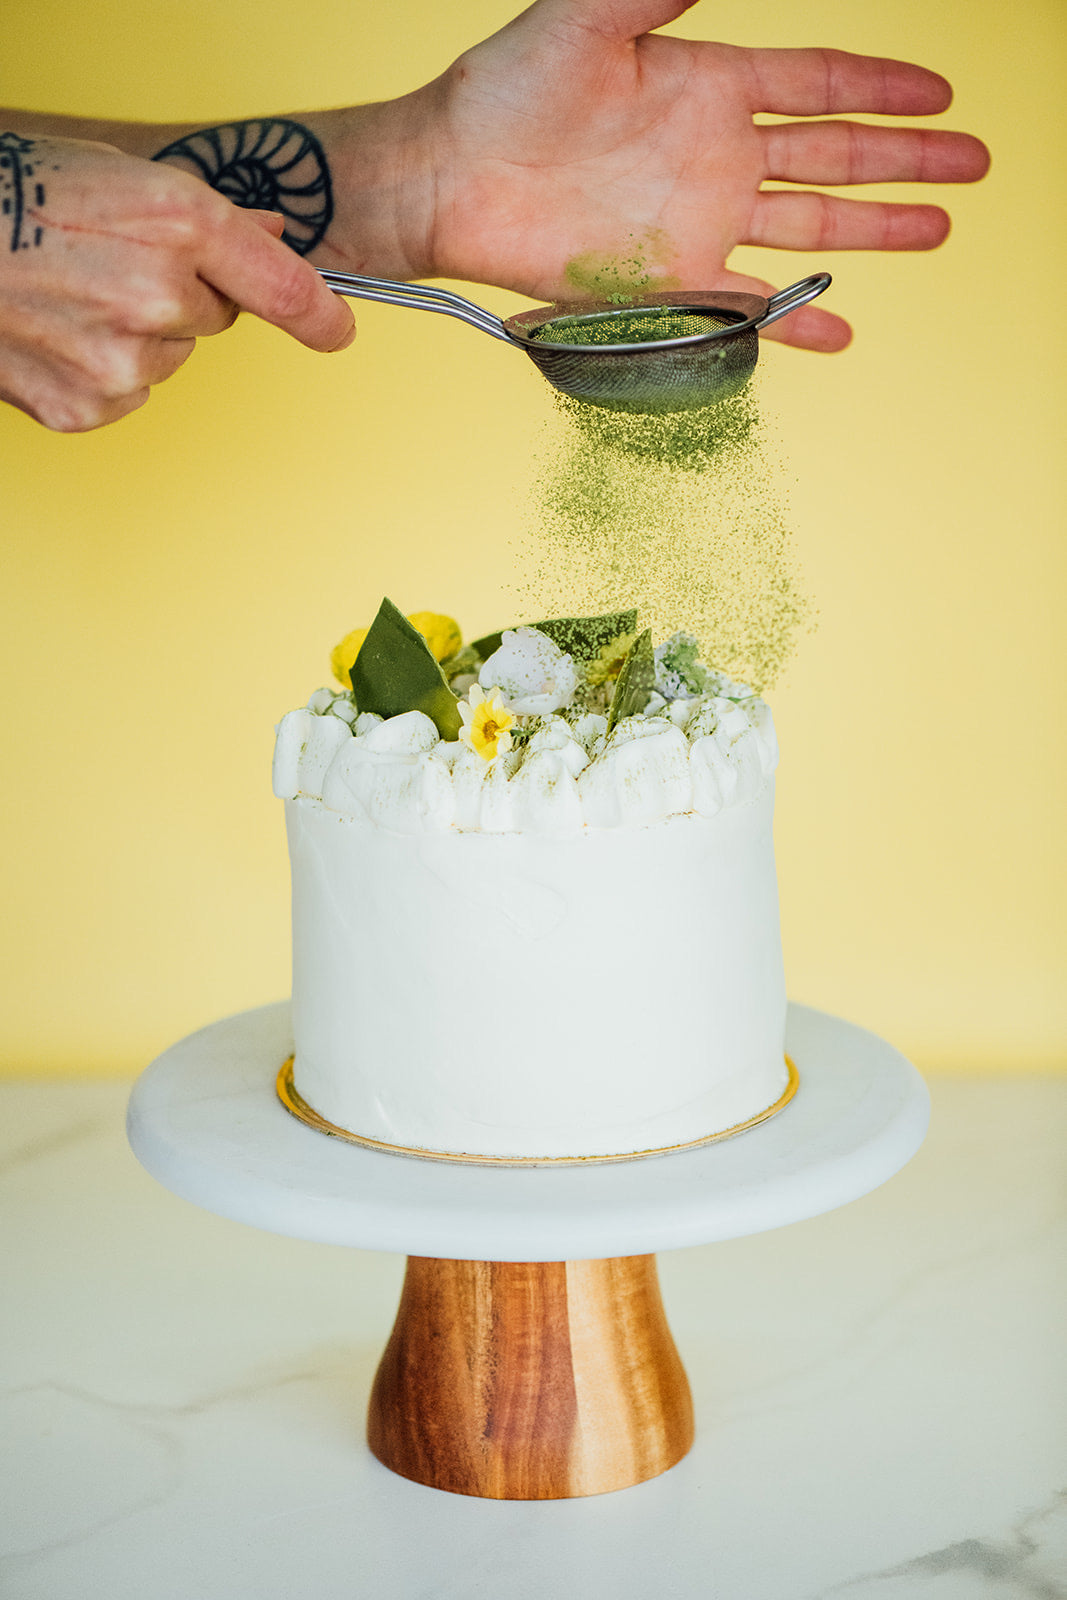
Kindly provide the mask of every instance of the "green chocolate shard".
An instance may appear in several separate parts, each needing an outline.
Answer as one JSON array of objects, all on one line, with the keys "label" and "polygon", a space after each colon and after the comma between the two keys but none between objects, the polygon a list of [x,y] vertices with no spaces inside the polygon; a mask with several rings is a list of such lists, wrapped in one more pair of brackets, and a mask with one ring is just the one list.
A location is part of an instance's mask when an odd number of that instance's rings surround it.
[{"label": "green chocolate shard", "polygon": [[457,700],[423,637],[389,599],[384,599],[350,671],[356,705],[360,712],[373,712],[387,719],[416,709],[431,718],[444,740],[456,740],[462,725]]},{"label": "green chocolate shard", "polygon": [[591,617],[564,618],[547,620],[533,624],[539,631],[546,634],[564,651],[577,661],[595,660],[603,647],[610,644],[620,636],[632,633],[636,627],[637,609],[633,609]]},{"label": "green chocolate shard", "polygon": [[[558,647],[577,661],[595,660],[603,647],[610,644],[620,636],[632,633],[636,627],[637,609],[632,609],[598,616],[550,619],[529,624],[525,624],[548,636]],[[469,648],[475,651],[484,663],[502,644],[502,631],[472,642]]]},{"label": "green chocolate shard", "polygon": [[646,629],[636,638],[620,673],[609,711],[607,733],[611,733],[621,719],[641,713],[647,705],[655,685],[655,659],[650,629]]},{"label": "green chocolate shard", "polygon": [[475,652],[481,662],[485,661],[502,646],[502,631],[498,631],[471,642],[467,648]]}]

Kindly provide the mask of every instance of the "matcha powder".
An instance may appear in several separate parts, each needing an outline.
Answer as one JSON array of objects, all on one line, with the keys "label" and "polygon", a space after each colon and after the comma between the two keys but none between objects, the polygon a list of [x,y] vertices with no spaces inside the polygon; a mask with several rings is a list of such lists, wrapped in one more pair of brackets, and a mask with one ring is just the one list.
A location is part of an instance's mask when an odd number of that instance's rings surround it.
[{"label": "matcha powder", "polygon": [[556,395],[556,413],[535,466],[521,608],[528,615],[596,614],[638,603],[642,621],[659,639],[679,628],[696,634],[706,661],[761,691],[773,686],[790,657],[798,630],[809,620],[809,608],[800,590],[774,462],[750,384],[741,394],[699,410],[649,415],[614,412]]}]

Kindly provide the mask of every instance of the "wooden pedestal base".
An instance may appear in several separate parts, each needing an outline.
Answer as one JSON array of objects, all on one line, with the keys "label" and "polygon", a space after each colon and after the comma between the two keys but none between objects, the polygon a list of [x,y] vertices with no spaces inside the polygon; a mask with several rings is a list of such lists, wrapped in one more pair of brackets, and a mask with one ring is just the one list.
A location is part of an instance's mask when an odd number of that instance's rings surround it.
[{"label": "wooden pedestal base", "polygon": [[662,1309],[654,1255],[568,1262],[522,1263],[409,1258],[398,1316],[372,1388],[368,1424],[369,1447],[386,1466],[409,1479],[451,1492],[502,1499],[545,1499],[591,1495],[629,1486],[660,1474],[683,1457],[694,1439],[689,1386]]}]

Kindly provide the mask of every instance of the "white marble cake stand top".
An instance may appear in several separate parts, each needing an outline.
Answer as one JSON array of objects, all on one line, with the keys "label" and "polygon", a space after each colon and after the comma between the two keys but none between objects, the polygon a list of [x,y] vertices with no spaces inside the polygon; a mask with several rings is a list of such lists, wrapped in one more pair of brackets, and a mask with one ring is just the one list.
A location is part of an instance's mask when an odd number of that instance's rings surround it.
[{"label": "white marble cake stand top", "polygon": [[515,1168],[473,1166],[394,1155],[354,1145],[305,1127],[283,1108],[275,1094],[275,1074],[292,1049],[288,1003],[278,1003],[224,1019],[173,1045],[142,1074],[129,1101],[128,1132],[133,1150],[146,1169],[170,1190],[212,1212],[279,1234],[346,1246],[456,1259],[545,1261],[643,1254],[757,1233],[835,1209],[878,1187],[908,1162],[923,1140],[930,1112],[926,1088],[915,1069],[893,1048],[864,1029],[805,1007],[790,1005],[786,1043],[801,1077],[796,1098],[766,1123],[704,1148],[609,1165]]}]

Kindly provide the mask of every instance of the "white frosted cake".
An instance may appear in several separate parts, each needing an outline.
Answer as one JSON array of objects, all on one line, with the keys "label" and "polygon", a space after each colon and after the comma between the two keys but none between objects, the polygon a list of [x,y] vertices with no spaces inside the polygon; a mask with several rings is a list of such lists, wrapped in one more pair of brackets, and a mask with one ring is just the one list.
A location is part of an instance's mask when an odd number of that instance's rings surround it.
[{"label": "white frosted cake", "polygon": [[285,799],[293,882],[293,1100],[349,1136],[427,1155],[520,1161],[628,1157],[701,1142],[768,1114],[785,1096],[791,1078],[784,1056],[785,1002],[772,839],[775,738],[769,708],[752,691],[701,665],[690,637],[677,634],[655,650],[628,613],[510,630],[461,650],[455,626],[420,613],[411,627],[387,601],[367,637],[351,636],[338,672],[354,690],[321,690],[278,725],[274,791]]}]

